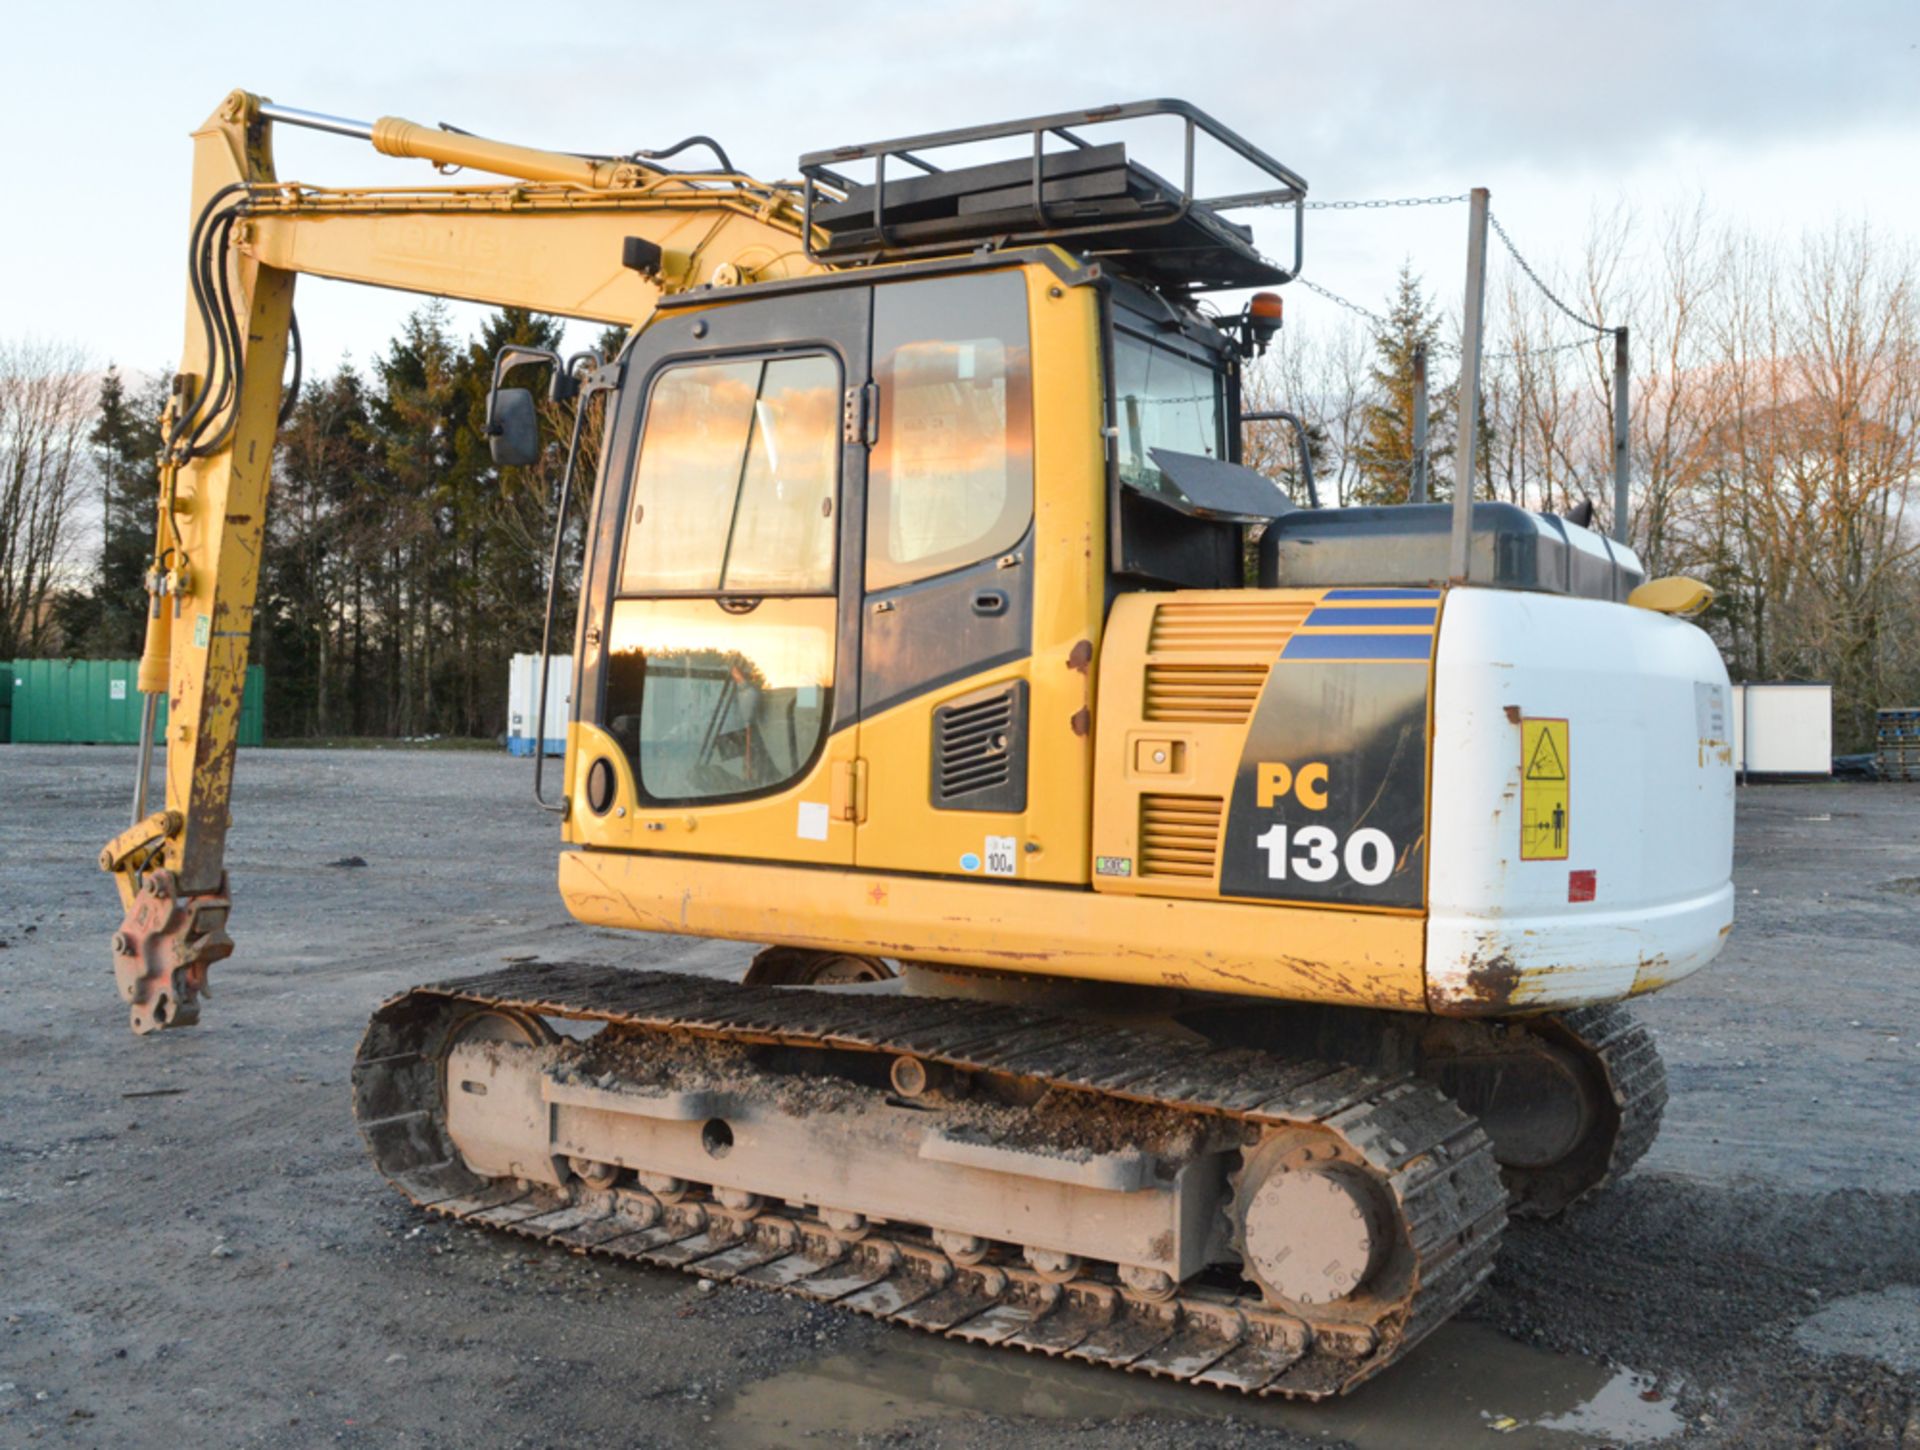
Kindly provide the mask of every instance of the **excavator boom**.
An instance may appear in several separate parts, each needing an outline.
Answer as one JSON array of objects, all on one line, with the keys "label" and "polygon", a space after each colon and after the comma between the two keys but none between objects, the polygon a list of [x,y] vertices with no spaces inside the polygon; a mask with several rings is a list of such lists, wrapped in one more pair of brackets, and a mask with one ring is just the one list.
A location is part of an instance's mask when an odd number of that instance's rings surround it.
[{"label": "excavator boom", "polygon": [[[700,285],[728,286],[822,272],[803,244],[801,194],[731,173],[673,173],[629,158],[581,158],[386,118],[367,124],[282,107],[237,90],[195,134],[189,301],[181,367],[166,414],[147,635],[137,682],[147,701],[132,826],[101,852],[101,867],[115,875],[128,914],[114,940],[116,980],[137,1032],[193,1023],[211,964],[231,952],[224,860],[241,691],[246,671],[276,429],[289,402],[283,382],[293,330],[294,279],[305,274],[633,327],[646,323],[661,297]],[[275,122],[364,138],[384,154],[517,178],[505,184],[334,190],[278,180],[270,142]],[[149,811],[147,783],[156,698],[169,697],[164,807]]]}]

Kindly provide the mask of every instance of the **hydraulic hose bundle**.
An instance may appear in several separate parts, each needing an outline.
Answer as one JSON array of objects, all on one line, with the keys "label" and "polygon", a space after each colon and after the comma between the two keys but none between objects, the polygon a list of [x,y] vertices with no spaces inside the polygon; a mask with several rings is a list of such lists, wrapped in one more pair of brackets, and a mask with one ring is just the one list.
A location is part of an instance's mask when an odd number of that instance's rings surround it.
[{"label": "hydraulic hose bundle", "polygon": [[[190,400],[176,411],[164,441],[166,458],[177,464],[218,451],[232,432],[242,358],[241,327],[235,308],[227,256],[234,224],[249,213],[251,189],[246,183],[233,183],[216,192],[202,209],[192,231],[189,250],[190,295],[203,327],[209,366]],[[284,426],[296,404],[301,380],[302,350],[297,318],[289,321],[294,366],[277,419]]]}]

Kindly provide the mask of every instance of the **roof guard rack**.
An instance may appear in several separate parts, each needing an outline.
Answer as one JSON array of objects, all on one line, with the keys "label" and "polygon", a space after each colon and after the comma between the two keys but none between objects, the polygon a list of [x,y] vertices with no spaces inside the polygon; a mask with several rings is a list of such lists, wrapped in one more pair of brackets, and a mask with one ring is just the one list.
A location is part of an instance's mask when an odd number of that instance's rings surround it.
[{"label": "roof guard rack", "polygon": [[[1283,283],[1298,275],[1302,264],[1305,179],[1190,103],[1175,99],[1155,99],[810,152],[799,158],[804,183],[805,243],[809,259],[829,264],[886,261],[955,251],[960,243],[997,248],[1050,242],[1109,257],[1157,284],[1195,292]],[[1126,157],[1123,143],[1095,144],[1078,133],[1087,127],[1162,115],[1184,122],[1183,179],[1177,187]],[[1195,196],[1195,142],[1203,133],[1274,181],[1268,189],[1204,198]],[[1291,205],[1295,217],[1292,267],[1280,268],[1257,252],[1250,228],[1227,221],[1220,213],[1240,208]],[[1031,136],[1031,158],[945,170],[921,153],[1016,136]],[[875,163],[872,183],[858,183],[833,168],[865,159]],[[889,160],[913,167],[918,174],[888,182]],[[1070,149],[1046,151],[1049,136],[1065,141]]]}]

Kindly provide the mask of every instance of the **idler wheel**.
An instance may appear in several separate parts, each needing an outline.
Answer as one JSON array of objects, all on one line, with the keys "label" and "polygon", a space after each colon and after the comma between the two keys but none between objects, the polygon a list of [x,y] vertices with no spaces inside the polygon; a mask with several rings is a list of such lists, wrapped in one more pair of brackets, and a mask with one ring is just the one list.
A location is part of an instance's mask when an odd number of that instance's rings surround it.
[{"label": "idler wheel", "polygon": [[1246,1276],[1260,1287],[1269,1303],[1294,1306],[1320,1306],[1355,1297],[1372,1287],[1391,1258],[1393,1219],[1383,1191],[1362,1166],[1339,1158],[1332,1145],[1312,1133],[1282,1133],[1251,1149],[1236,1181],[1232,1209],[1233,1238]]}]

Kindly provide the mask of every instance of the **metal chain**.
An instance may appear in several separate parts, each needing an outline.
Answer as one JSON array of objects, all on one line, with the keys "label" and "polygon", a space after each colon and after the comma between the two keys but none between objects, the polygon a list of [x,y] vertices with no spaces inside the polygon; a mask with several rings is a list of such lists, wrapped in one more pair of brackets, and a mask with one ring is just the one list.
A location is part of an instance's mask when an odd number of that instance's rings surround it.
[{"label": "metal chain", "polygon": [[[1390,331],[1392,324],[1388,319],[1304,277],[1293,279],[1298,284],[1368,321],[1378,329]],[[1591,338],[1546,347],[1484,352],[1485,360],[1515,360],[1584,349],[1594,345]],[[1458,357],[1461,350],[1457,344],[1436,339],[1428,345],[1429,354]],[[1611,328],[1595,328],[1595,332],[1603,335],[1613,332]]]},{"label": "metal chain", "polygon": [[[1588,338],[1560,344],[1534,348],[1485,353],[1486,358],[1504,360],[1546,356],[1560,353],[1587,349],[1595,346],[1595,339]],[[1613,329],[1599,329],[1603,333],[1610,333]]]},{"label": "metal chain", "polygon": [[1387,319],[1305,277],[1297,277],[1293,280],[1299,285],[1351,312],[1364,318],[1377,327],[1384,329],[1389,326]]},{"label": "metal chain", "polygon": [[1489,211],[1488,220],[1514,261],[1533,284],[1556,308],[1570,319],[1598,334],[1609,334],[1615,329],[1595,323],[1574,310],[1553,293],[1519,252],[1496,215]]},{"label": "metal chain", "polygon": [[1468,194],[1381,199],[1304,201],[1304,209],[1315,210],[1353,210],[1415,207],[1461,203],[1469,200]]}]

